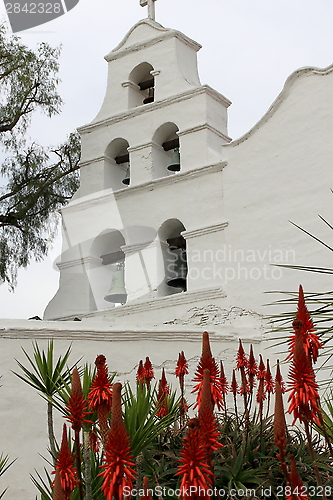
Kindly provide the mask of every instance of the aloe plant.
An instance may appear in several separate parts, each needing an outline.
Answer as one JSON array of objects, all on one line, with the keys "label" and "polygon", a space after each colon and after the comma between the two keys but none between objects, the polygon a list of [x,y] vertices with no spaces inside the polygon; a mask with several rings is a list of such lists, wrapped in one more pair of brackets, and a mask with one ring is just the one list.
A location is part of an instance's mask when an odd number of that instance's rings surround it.
[{"label": "aloe plant", "polygon": [[[179,459],[184,440],[185,428],[179,428],[180,401],[175,392],[165,392],[167,408],[163,405],[166,415],[159,411],[161,404],[156,385],[148,387],[143,383],[137,383],[134,391],[129,384],[125,382],[122,393],[122,406],[115,415],[123,414],[124,423],[130,440],[131,455],[136,463],[136,488],[140,489],[145,478],[151,488],[161,487],[166,489],[166,495],[176,500],[170,491],[179,488],[181,480],[178,474],[180,467]],[[248,500],[254,495],[260,496],[261,488],[271,488],[272,494],[270,498],[276,500],[280,498],[277,493],[284,481],[277,456],[278,450],[274,443],[272,424],[272,418],[260,418],[258,409],[248,413],[247,418],[238,411],[238,418],[230,413],[226,407],[217,414],[218,420],[216,443],[224,446],[215,448],[214,461],[211,465],[214,478],[213,485],[223,490],[241,490],[256,491],[253,495],[249,492]],[[70,379],[71,374],[65,365],[71,349],[66,350],[65,357],[59,359],[55,366],[53,362],[53,344],[49,343],[47,354],[34,343],[34,358],[30,357],[25,353],[33,370],[20,364],[23,374],[17,374],[20,378],[39,391],[52,407],[58,409],[64,416],[73,418],[75,413],[68,403],[71,388]],[[93,429],[98,431],[98,421],[94,412],[88,415],[88,421],[82,421],[83,438],[83,468],[82,487],[85,493],[85,500],[103,500],[104,494],[101,490],[103,480],[101,474],[108,459],[111,471],[113,458],[102,450],[92,450],[88,432]],[[302,478],[306,478],[304,484],[315,487],[317,483],[308,449],[302,432],[293,428],[289,431],[288,448],[286,453],[294,456],[297,469]],[[331,470],[331,460],[319,436],[313,434],[312,441],[315,459],[323,479],[323,485],[333,485]],[[52,500],[52,476],[45,470],[45,476],[36,472],[32,479],[38,490],[41,500]],[[93,369],[87,365],[80,369],[82,387],[85,398],[92,389]],[[330,401],[324,416],[333,437],[333,405]],[[80,500],[79,487],[74,485],[70,496],[71,500]],[[57,456],[57,444],[54,443],[56,453],[52,456]],[[233,500],[245,497],[232,496]],[[240,395],[235,390],[235,400]],[[109,418],[108,414],[107,423],[109,429]],[[206,394],[204,400],[208,402]],[[64,466],[63,473],[67,473]],[[60,466],[57,461],[58,471]]]}]

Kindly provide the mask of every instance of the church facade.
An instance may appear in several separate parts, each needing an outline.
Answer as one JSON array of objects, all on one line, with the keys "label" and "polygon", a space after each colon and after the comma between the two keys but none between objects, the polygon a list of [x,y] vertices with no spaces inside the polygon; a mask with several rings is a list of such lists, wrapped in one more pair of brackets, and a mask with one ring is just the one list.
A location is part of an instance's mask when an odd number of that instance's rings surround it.
[{"label": "church facade", "polygon": [[[82,138],[81,185],[73,199],[63,211],[63,252],[58,266],[60,270],[59,290],[46,308],[45,320],[70,320],[74,318],[105,318],[118,324],[147,325],[162,324],[179,319],[194,311],[210,306],[227,311],[237,308],[247,313],[264,314],[265,292],[275,290],[296,290],[299,279],[282,265],[329,265],[330,255],[288,221],[324,238],[317,214],[329,219],[331,200],[331,171],[332,149],[329,134],[333,123],[330,111],[332,69],[302,68],[289,77],[281,93],[263,118],[246,135],[232,142],[227,133],[227,112],[230,101],[214,89],[199,82],[196,54],[201,46],[178,31],[163,27],[153,19],[147,18],[137,23],[126,35],[119,45],[106,56],[109,71],[106,95],[101,109],[93,121],[79,129]],[[318,283],[318,277],[307,275],[303,287],[309,290]]]},{"label": "church facade", "polygon": [[[301,274],[282,265],[313,265],[329,268],[331,253],[291,224],[289,220],[325,240],[331,235],[318,221],[317,212],[329,220],[331,204],[333,145],[331,137],[333,126],[333,65],[326,69],[306,68],[295,71],[288,79],[280,94],[262,119],[240,139],[232,141],[227,132],[227,110],[231,103],[224,95],[200,82],[196,58],[200,45],[180,32],[165,28],[154,20],[153,1],[149,0],[149,17],[137,23],[106,57],[109,69],[106,95],[101,109],[93,121],[79,129],[82,138],[81,181],[79,190],[63,211],[63,251],[58,265],[60,272],[59,290],[46,308],[44,321],[5,320],[0,333],[3,364],[1,419],[9,424],[0,431],[2,447],[6,453],[14,450],[19,459],[6,474],[10,488],[6,497],[21,500],[34,495],[34,488],[28,477],[35,467],[41,469],[43,464],[38,454],[47,447],[44,403],[10,372],[17,369],[15,358],[24,363],[21,347],[30,352],[33,339],[44,349],[49,339],[55,339],[56,354],[64,353],[71,341],[74,361],[83,355],[85,362],[92,362],[97,354],[107,355],[109,370],[117,372],[117,381],[134,380],[138,361],[149,354],[157,374],[163,366],[171,379],[179,351],[184,350],[192,372],[199,358],[202,331],[209,330],[214,357],[223,359],[229,377],[240,337],[247,351],[251,342],[258,354],[269,344],[264,334],[268,327],[263,315],[272,310],[263,306],[273,299],[264,292],[276,290],[297,290],[300,279],[306,291],[331,289],[326,275]],[[35,419],[27,419],[23,429],[20,408],[35,414]],[[22,482],[16,482],[19,468]]]}]

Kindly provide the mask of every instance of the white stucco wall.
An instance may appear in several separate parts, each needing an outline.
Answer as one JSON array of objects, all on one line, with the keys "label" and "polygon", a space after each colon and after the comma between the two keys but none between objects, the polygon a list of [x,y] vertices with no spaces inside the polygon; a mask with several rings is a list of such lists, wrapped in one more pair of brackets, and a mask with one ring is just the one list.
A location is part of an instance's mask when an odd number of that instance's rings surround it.
[{"label": "white stucco wall", "polygon": [[[293,226],[290,220],[330,244],[332,232],[318,217],[318,213],[331,223],[333,173],[332,169],[333,155],[333,144],[331,138],[333,127],[333,66],[324,70],[308,69],[298,70],[289,77],[282,92],[262,120],[245,136],[222,147],[222,154],[228,165],[224,171],[224,201],[225,215],[229,225],[225,233],[227,249],[232,251],[242,250],[246,256],[256,253],[255,262],[241,262],[241,254],[227,265],[237,270],[238,263],[245,270],[239,279],[230,279],[226,287],[231,302],[254,309],[259,312],[263,311],[262,304],[269,301],[270,297],[264,297],[263,292],[273,290],[296,290],[301,281],[306,291],[327,291],[331,289],[329,276],[285,270],[274,269],[270,264],[279,263],[323,267],[331,267],[332,255],[330,251]],[[261,271],[261,279],[244,279],[247,270],[248,276],[255,267]],[[264,278],[263,265],[267,265],[268,280]],[[257,276],[259,272],[252,271]]]}]

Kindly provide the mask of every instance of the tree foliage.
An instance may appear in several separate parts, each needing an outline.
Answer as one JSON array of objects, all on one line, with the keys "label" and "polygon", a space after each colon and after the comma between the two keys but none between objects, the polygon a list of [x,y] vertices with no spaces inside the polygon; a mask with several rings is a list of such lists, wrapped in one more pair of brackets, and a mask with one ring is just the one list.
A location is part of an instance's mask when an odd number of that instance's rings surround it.
[{"label": "tree foliage", "polygon": [[73,132],[64,144],[46,149],[34,142],[30,143],[27,138],[27,130],[35,113],[40,111],[50,117],[60,112],[62,101],[57,91],[60,50],[42,42],[34,51],[23,45],[17,37],[7,37],[4,26],[0,26],[0,141],[6,158],[0,166],[0,173],[2,177],[0,189],[0,281],[7,282],[11,288],[15,287],[18,268],[27,266],[33,257],[39,261],[46,255],[54,236],[58,219],[57,210],[67,203],[78,187],[78,172],[80,156],[80,144],[78,134]]}]

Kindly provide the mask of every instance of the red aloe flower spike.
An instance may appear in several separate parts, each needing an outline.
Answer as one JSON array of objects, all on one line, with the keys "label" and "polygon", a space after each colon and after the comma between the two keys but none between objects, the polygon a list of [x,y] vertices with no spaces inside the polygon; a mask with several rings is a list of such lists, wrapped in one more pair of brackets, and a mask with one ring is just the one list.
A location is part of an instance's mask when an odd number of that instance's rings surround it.
[{"label": "red aloe flower spike", "polygon": [[162,370],[161,384],[162,390],[165,395],[169,395],[170,393],[170,391],[168,383],[165,375],[165,371],[164,366]]},{"label": "red aloe flower spike", "polygon": [[222,446],[219,440],[219,433],[217,423],[213,411],[213,405],[210,384],[211,386],[209,370],[205,369],[203,375],[202,398],[199,410],[200,433],[202,442],[206,450],[207,462],[211,468],[212,453]]},{"label": "red aloe flower spike", "polygon": [[277,383],[278,381],[282,394],[285,393],[285,385],[281,374],[279,360],[277,360],[277,365],[275,381]]},{"label": "red aloe flower spike", "polygon": [[264,379],[266,374],[265,365],[263,362],[263,360],[261,354],[260,355],[260,360],[258,369],[257,374],[258,381],[259,380]]},{"label": "red aloe flower spike", "polygon": [[144,376],[145,382],[148,388],[150,387],[151,380],[154,378],[155,378],[152,365],[150,360],[148,356],[147,355],[144,365]]},{"label": "red aloe flower spike", "polygon": [[165,372],[163,367],[162,373],[162,377],[159,381],[159,385],[157,402],[158,410],[156,413],[157,416],[161,418],[167,415],[168,413],[167,395],[169,395],[170,391],[165,375]]},{"label": "red aloe flower spike", "polygon": [[[296,319],[302,323],[302,337],[305,353],[309,357],[311,362],[315,363],[318,357],[319,351],[323,346],[318,336],[314,331],[314,326],[312,320],[305,303],[304,294],[301,284],[299,287],[298,308],[296,316]],[[287,359],[289,359],[292,357],[295,347],[295,343],[296,337],[294,333],[289,341],[289,347],[290,353]]]},{"label": "red aloe flower spike", "polygon": [[150,491],[149,486],[149,482],[147,477],[145,475],[143,478],[143,494],[140,498],[142,499],[140,500],[153,500],[151,494],[152,488]]},{"label": "red aloe flower spike", "polygon": [[69,413],[67,419],[72,425],[73,430],[76,432],[80,432],[83,423],[87,422],[91,423],[83,418],[90,412],[87,411],[87,404],[84,397],[81,384],[79,372],[75,367],[72,374],[72,382],[71,393],[66,407]]},{"label": "red aloe flower spike", "polygon": [[112,402],[112,385],[109,380],[107,367],[106,363],[106,359],[104,355],[98,355],[95,361],[95,364],[97,368],[97,373],[92,383],[88,396],[89,406],[92,410],[96,411],[99,405],[104,404],[111,408]]},{"label": "red aloe flower spike", "polygon": [[235,370],[233,370],[232,380],[231,385],[231,391],[234,395],[235,396],[238,392],[238,385],[236,379]]},{"label": "red aloe flower spike", "polygon": [[208,494],[208,490],[212,485],[213,475],[209,468],[206,458],[206,451],[204,446],[201,441],[200,432],[200,424],[198,418],[194,418],[189,421],[187,435],[183,441],[183,446],[180,455],[180,463],[176,476],[182,476],[180,484],[180,497],[187,500],[198,500],[199,497],[198,492],[200,487],[202,492],[199,499],[208,500],[211,498]]},{"label": "red aloe flower spike", "polygon": [[222,360],[220,360],[220,375],[221,391],[224,395],[225,394],[228,392],[228,382],[225,375],[223,364]]},{"label": "red aloe flower spike", "polygon": [[293,426],[297,419],[303,422],[307,423],[315,421],[319,426],[319,400],[318,387],[312,365],[309,358],[305,353],[301,331],[302,327],[300,320],[295,319],[293,323],[296,338],[295,343],[294,354],[291,367],[289,373],[290,382],[287,384],[291,387],[287,390],[291,392],[288,399],[290,403],[288,410],[289,413],[293,413],[294,417]]},{"label": "red aloe flower spike", "polygon": [[239,347],[236,360],[236,369],[240,369],[242,367],[247,367],[248,363],[244,350],[242,344],[241,340],[239,340]]},{"label": "red aloe flower spike", "polygon": [[67,408],[69,415],[68,419],[72,424],[75,435],[75,446],[76,466],[79,489],[79,496],[80,500],[83,500],[83,492],[82,481],[80,447],[80,439],[79,434],[81,430],[83,422],[89,422],[83,418],[90,412],[86,411],[87,404],[84,397],[81,384],[80,376],[77,368],[74,368],[72,375],[72,384],[70,397],[67,404]]},{"label": "red aloe flower spike", "polygon": [[145,370],[143,365],[143,361],[141,360],[140,360],[137,372],[136,379],[138,383],[143,385],[145,382]]},{"label": "red aloe flower spike", "polygon": [[281,463],[280,467],[283,472],[285,476],[287,481],[289,481],[289,476],[285,460],[287,439],[286,430],[286,425],[284,408],[283,403],[282,392],[280,387],[279,382],[276,382],[275,404],[274,417],[274,441],[279,451],[277,457]]},{"label": "red aloe flower spike", "polygon": [[93,381],[88,395],[89,409],[93,411],[97,411],[103,447],[105,447],[107,441],[109,429],[108,426],[108,417],[112,404],[112,387],[108,375],[108,371],[106,363],[106,359],[104,355],[98,355],[95,361],[95,364],[97,368],[97,373]]},{"label": "red aloe flower spike", "polygon": [[264,399],[266,398],[265,394],[264,381],[266,374],[265,363],[264,365],[263,360],[261,354],[259,355],[260,359],[259,364],[257,372],[257,379],[259,380],[259,384],[258,391],[256,397],[257,402],[261,404]]},{"label": "red aloe flower spike", "polygon": [[278,448],[279,452],[277,456],[281,463],[280,467],[286,479],[287,484],[291,490],[291,494],[288,496],[286,492],[286,499],[293,500],[302,498],[295,494],[295,490],[298,491],[297,485],[293,485],[292,474],[288,470],[286,462],[286,453],[287,437],[285,415],[283,403],[283,399],[281,390],[279,382],[277,380],[276,385],[275,400],[274,423],[274,438],[275,444]]},{"label": "red aloe flower spike", "polygon": [[240,370],[241,374],[241,386],[239,392],[239,394],[243,395],[244,401],[244,408],[246,413],[246,417],[248,418],[247,395],[250,391],[250,386],[247,379],[246,374],[246,367],[248,366],[248,362],[243,348],[241,340],[239,340],[239,347],[236,360],[237,361],[236,368]]},{"label": "red aloe flower spike", "polygon": [[55,465],[55,469],[59,472],[61,487],[63,491],[64,497],[65,500],[69,500],[71,493],[75,488],[78,482],[77,477],[76,469],[74,465],[74,459],[71,454],[68,443],[67,435],[67,431],[66,424],[63,424],[63,430],[61,447],[59,453],[58,458]]},{"label": "red aloe flower spike", "polygon": [[249,418],[248,407],[248,401],[247,394],[251,392],[250,384],[247,379],[246,373],[246,369],[248,366],[248,361],[245,354],[242,344],[241,340],[239,338],[239,347],[236,360],[237,361],[236,365],[236,369],[239,369],[241,374],[241,386],[239,392],[239,394],[243,395],[244,403],[244,407],[246,418],[247,419]]},{"label": "red aloe flower spike", "polygon": [[253,352],[253,347],[251,343],[250,349],[250,353],[247,366],[247,372],[249,379],[250,392],[252,392],[253,388],[255,384],[255,377],[257,374],[258,369],[256,361]]},{"label": "red aloe flower spike", "polygon": [[213,404],[216,404],[219,410],[223,407],[223,395],[221,383],[220,379],[219,374],[218,366],[215,360],[212,356],[209,341],[208,331],[203,333],[202,351],[202,355],[196,370],[194,379],[192,380],[197,383],[191,393],[198,392],[197,397],[196,405],[193,407],[200,406],[201,401],[201,397],[203,378],[203,373],[204,369],[208,369],[210,373],[211,383],[211,387]]},{"label": "red aloe flower spike", "polygon": [[175,370],[175,374],[179,379],[180,387],[183,388],[184,386],[184,376],[189,373],[188,372],[188,364],[184,354],[183,350],[179,355],[177,365]]},{"label": "red aloe flower spike", "polygon": [[[240,367],[241,377],[241,379],[242,383],[240,388],[239,389],[239,394],[247,396],[246,395],[251,392],[250,385],[247,379],[244,367]],[[245,406],[246,404],[246,397],[245,399]]]},{"label": "red aloe flower spike", "polygon": [[262,358],[261,353],[260,356],[260,360],[257,373],[257,378],[259,381],[259,385],[256,397],[257,402],[260,404],[260,410],[262,413],[262,408],[263,402],[266,398],[264,382],[266,376],[266,372],[265,365]]},{"label": "red aloe flower spike", "polygon": [[53,500],[65,500],[63,492],[61,485],[60,474],[58,469],[56,469],[55,474],[55,479],[53,487],[53,494],[52,496]]},{"label": "red aloe flower spike", "polygon": [[134,464],[132,454],[130,448],[130,440],[127,434],[122,415],[121,400],[121,383],[116,383],[113,387],[112,415],[111,426],[107,443],[105,449],[104,463],[101,467],[104,469],[99,475],[103,477],[103,483],[101,488],[107,500],[112,500],[113,496],[115,500],[121,500],[125,497],[124,488],[132,490],[136,473],[133,468]]},{"label": "red aloe flower spike", "polygon": [[[266,398],[265,390],[264,385],[264,378],[260,378],[259,381],[259,385],[258,390],[256,396],[256,400],[258,404],[259,402],[259,408],[260,426],[260,434],[262,434],[263,418],[263,409],[264,401]],[[267,410],[268,412],[269,407],[269,405]]]},{"label": "red aloe flower spike", "polygon": [[207,331],[205,331],[204,333],[203,331],[202,344],[202,356],[205,360],[206,359],[212,358],[212,354],[210,346],[209,335]]},{"label": "red aloe flower spike", "polygon": [[186,400],[184,396],[184,378],[187,373],[188,375],[188,364],[184,354],[183,350],[179,355],[178,360],[175,371],[175,375],[179,378],[179,382],[181,391],[181,398],[179,406],[180,406],[180,423],[182,427],[184,417],[187,410],[188,409]]},{"label": "red aloe flower spike", "polygon": [[177,364],[175,372],[176,377],[184,376],[184,375],[188,374],[188,364],[184,354],[184,351],[182,351],[179,355]]},{"label": "red aloe flower spike", "polygon": [[116,429],[120,428],[125,430],[125,426],[124,426],[122,410],[121,401],[121,393],[122,385],[121,383],[117,383],[113,385],[113,393],[115,397],[115,399],[112,403],[112,414],[111,427],[113,431]]},{"label": "red aloe flower spike", "polygon": [[260,405],[261,409],[263,404],[263,403],[266,398],[266,394],[264,386],[264,379],[260,379],[259,381],[258,392],[257,390],[256,400]]},{"label": "red aloe flower spike", "polygon": [[302,322],[306,331],[310,331],[314,329],[314,327],[312,319],[308,310],[305,303],[304,293],[302,285],[299,285],[298,307],[297,314],[297,319],[300,319]]},{"label": "red aloe flower spike", "polygon": [[273,378],[271,374],[269,361],[267,358],[267,367],[265,377],[265,390],[269,393],[274,393],[274,383]]},{"label": "red aloe flower spike", "polygon": [[256,396],[256,400],[259,404],[260,424],[261,429],[262,429],[263,407],[264,400],[266,399],[265,388],[265,383],[264,385],[266,373],[265,366],[262,357],[260,353],[260,360],[257,373],[257,378],[259,381],[259,385],[258,390]]},{"label": "red aloe flower spike", "polygon": [[223,398],[223,402],[224,408],[225,418],[227,418],[227,414],[226,395],[227,393],[229,388],[227,379],[225,375],[223,364],[222,360],[220,360],[220,378],[221,390]]},{"label": "red aloe flower spike", "polygon": [[232,380],[230,386],[230,390],[233,394],[234,403],[235,413],[237,421],[238,422],[237,400],[238,386],[236,379],[236,376],[235,371],[234,369],[232,375]]},{"label": "red aloe flower spike", "polygon": [[163,381],[159,380],[159,384],[157,401],[157,405],[158,409],[156,413],[157,417],[161,418],[167,415],[168,413],[168,407],[167,402],[166,395],[164,392],[162,382]]},{"label": "red aloe flower spike", "polygon": [[296,493],[293,494],[295,495],[286,495],[286,500],[292,500],[296,497],[299,500],[308,500],[309,498],[306,492],[306,488],[305,488],[296,468],[296,464],[294,459],[294,455],[291,454],[289,457],[290,459],[290,476],[291,490]]}]

